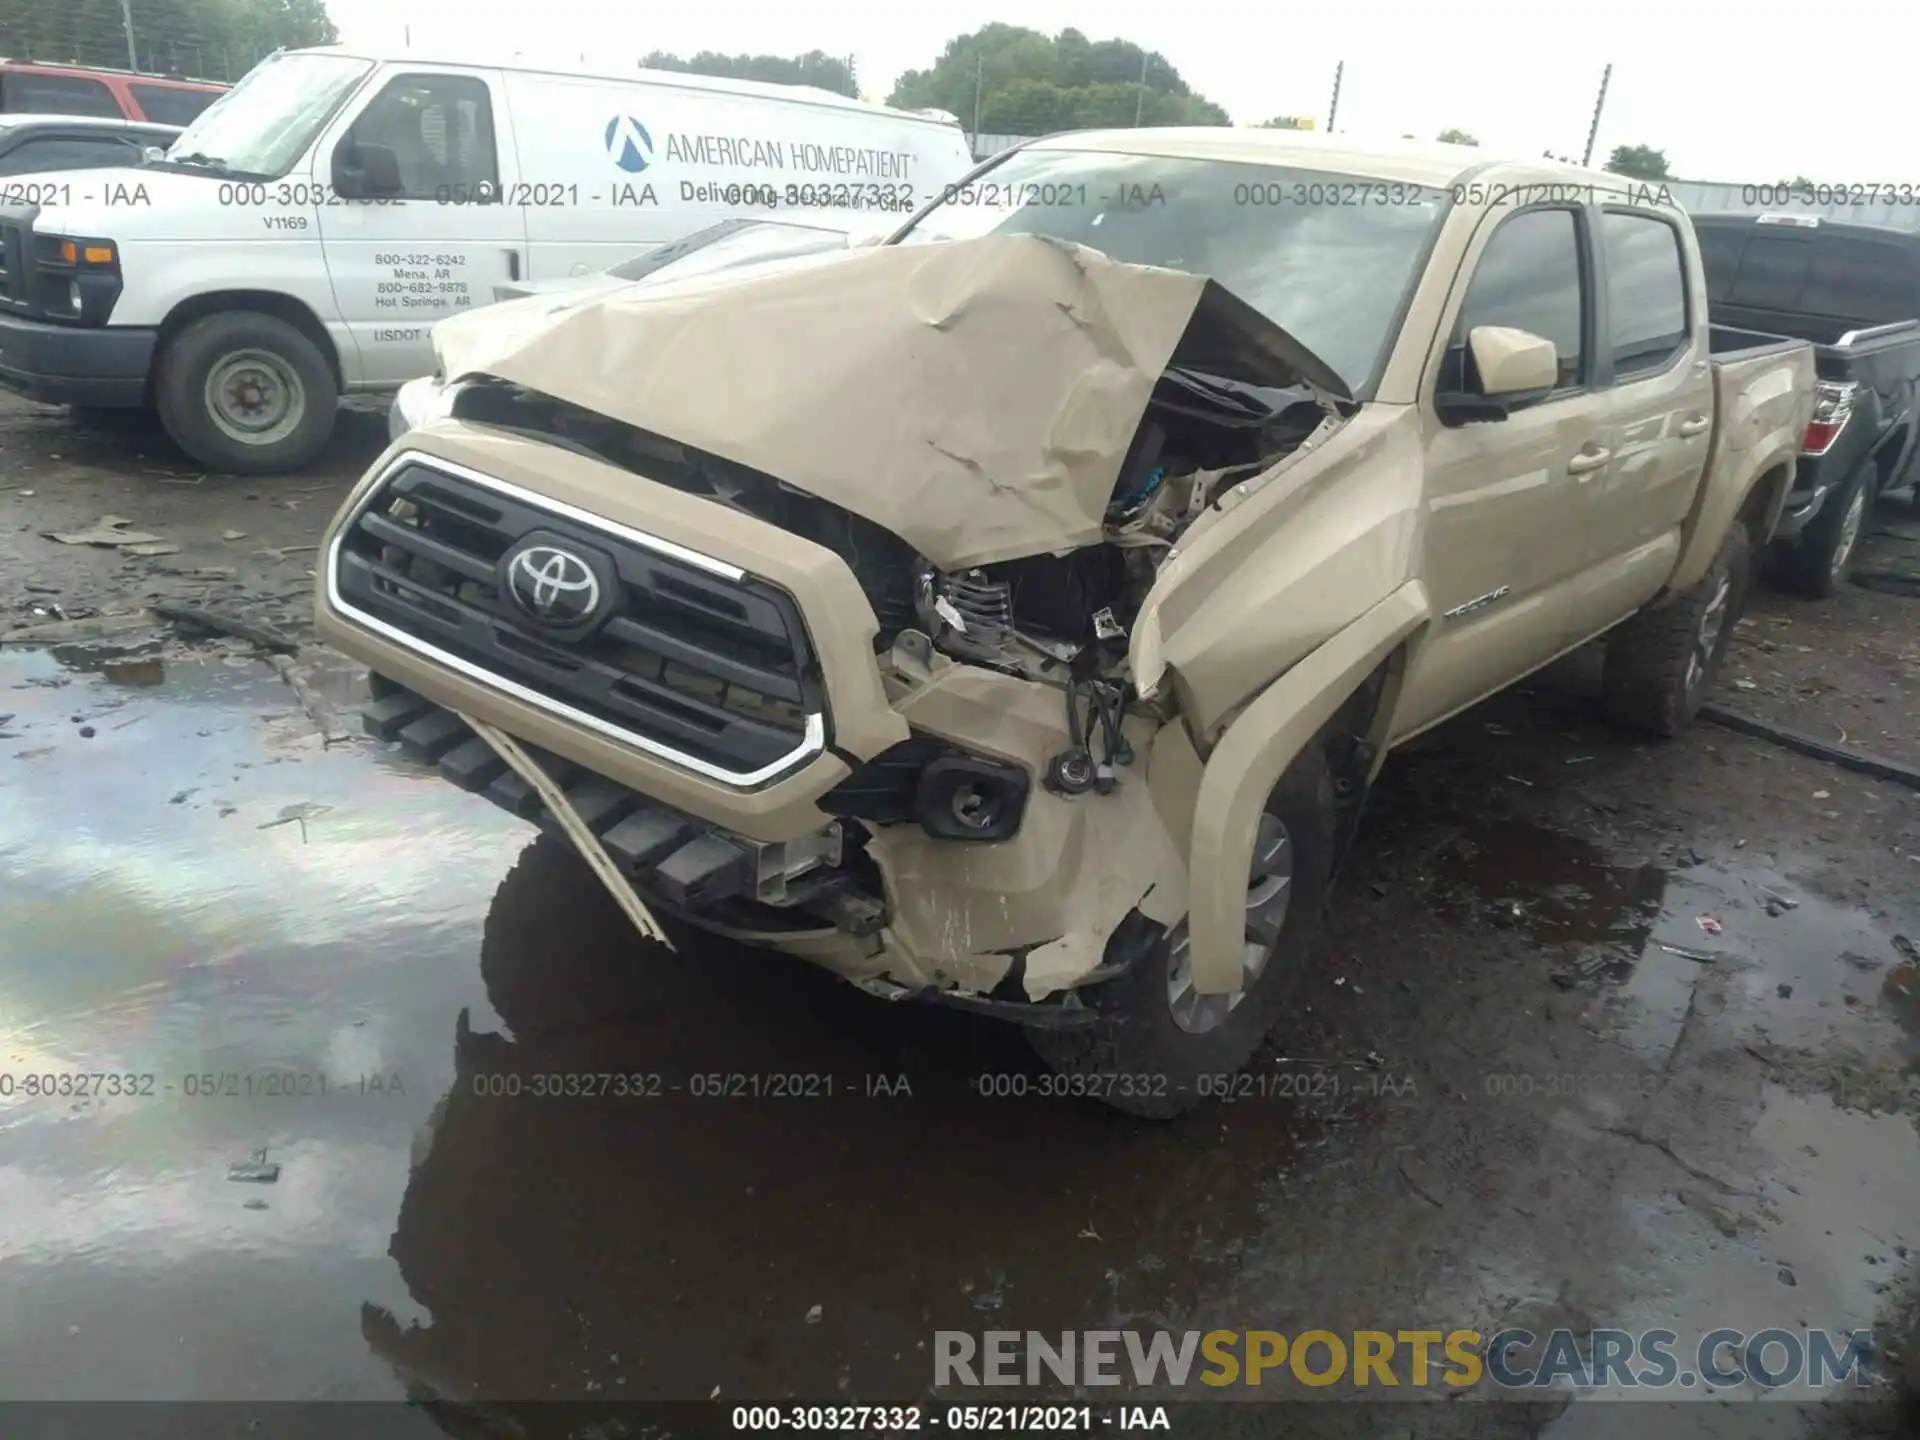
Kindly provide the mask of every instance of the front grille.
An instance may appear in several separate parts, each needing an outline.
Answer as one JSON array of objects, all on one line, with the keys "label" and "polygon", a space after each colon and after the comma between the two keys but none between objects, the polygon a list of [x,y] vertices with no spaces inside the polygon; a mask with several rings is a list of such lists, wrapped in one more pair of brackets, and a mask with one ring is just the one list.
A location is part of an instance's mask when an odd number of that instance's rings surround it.
[{"label": "front grille", "polygon": [[[768,782],[825,748],[826,712],[818,665],[797,604],[782,588],[662,541],[615,527],[462,467],[404,456],[343,527],[329,564],[334,604],[350,617],[481,680],[688,768],[744,788]],[[505,589],[506,569],[523,542],[558,545],[596,565],[608,582],[604,613],[569,627],[542,624],[525,615]]]},{"label": "front grille", "polygon": [[16,221],[0,220],[0,299],[12,307],[26,303],[28,274],[27,237],[25,227]]}]

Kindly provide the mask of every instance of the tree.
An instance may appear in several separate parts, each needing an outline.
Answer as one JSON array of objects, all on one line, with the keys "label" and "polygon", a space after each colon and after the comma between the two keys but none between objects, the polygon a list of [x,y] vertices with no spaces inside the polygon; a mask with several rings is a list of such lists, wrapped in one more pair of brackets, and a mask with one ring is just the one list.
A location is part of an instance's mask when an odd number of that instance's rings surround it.
[{"label": "tree", "polygon": [[1672,180],[1665,152],[1645,145],[1624,146],[1615,147],[1604,167],[1605,171],[1643,180]]},{"label": "tree", "polygon": [[955,114],[974,133],[1033,135],[1065,129],[1154,125],[1229,125],[1226,111],[1192,91],[1165,57],[1123,40],[1092,41],[1070,28],[1051,38],[1035,30],[996,22],[951,40],[931,68],[903,73],[887,100],[889,104],[907,109],[936,108]]},{"label": "tree", "polygon": [[1442,130],[1436,138],[1439,143],[1477,147],[1480,142],[1474,137],[1463,130],[1450,127]]},{"label": "tree", "polygon": [[338,37],[322,0],[131,0],[125,16],[118,0],[80,0],[68,6],[48,5],[36,0],[0,0],[0,48],[13,57],[125,69],[129,60],[127,22],[130,16],[136,68],[197,78],[234,81],[275,49],[334,43]]},{"label": "tree", "polygon": [[652,52],[639,63],[645,68],[778,84],[811,86],[858,99],[856,79],[850,61],[815,50],[796,57],[740,54],[726,55],[711,51],[698,52],[688,61],[664,52]]},{"label": "tree", "polygon": [[[330,43],[338,37],[320,0],[132,0],[129,9],[135,60],[139,69],[216,79],[235,79],[275,48]],[[128,28],[117,0],[82,0],[73,8],[37,5],[31,0],[0,0],[0,34],[5,34],[8,54],[94,66],[125,67],[128,63]]]}]

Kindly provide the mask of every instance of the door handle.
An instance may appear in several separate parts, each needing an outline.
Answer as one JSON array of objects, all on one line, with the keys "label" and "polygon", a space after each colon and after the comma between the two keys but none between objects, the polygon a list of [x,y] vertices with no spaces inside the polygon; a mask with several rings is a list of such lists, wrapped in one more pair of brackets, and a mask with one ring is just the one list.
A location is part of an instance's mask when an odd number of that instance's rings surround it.
[{"label": "door handle", "polygon": [[516,282],[521,278],[520,273],[521,269],[520,254],[517,249],[510,249],[505,252],[508,269],[508,277],[510,281]]},{"label": "door handle", "polygon": [[1602,469],[1608,464],[1611,458],[1611,450],[1603,448],[1595,451],[1577,453],[1568,463],[1567,470],[1569,474],[1584,475]]},{"label": "door handle", "polygon": [[1682,422],[1677,429],[1680,437],[1689,437],[1697,435],[1707,430],[1710,425],[1710,418],[1706,416],[1694,416]]}]

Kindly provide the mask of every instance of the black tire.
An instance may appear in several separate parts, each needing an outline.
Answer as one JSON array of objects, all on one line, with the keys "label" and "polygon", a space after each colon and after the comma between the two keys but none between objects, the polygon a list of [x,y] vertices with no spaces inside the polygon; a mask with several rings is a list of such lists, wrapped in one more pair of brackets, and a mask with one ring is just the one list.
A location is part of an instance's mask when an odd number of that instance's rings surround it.
[{"label": "black tire", "polygon": [[1333,868],[1336,828],[1334,785],[1324,754],[1316,744],[1295,761],[1268,798],[1266,813],[1281,822],[1293,856],[1288,900],[1269,959],[1221,1022],[1199,1033],[1176,1022],[1172,986],[1183,927],[1164,937],[1124,975],[1081,992],[1082,1001],[1101,1013],[1099,1024],[1083,1030],[1029,1030],[1031,1045],[1049,1066],[1065,1075],[1099,1081],[1086,1092],[1127,1113],[1153,1119],[1173,1118],[1225,1089],[1225,1082],[1242,1070],[1281,1015],[1298,977],[1307,943],[1317,925]]},{"label": "black tire", "polygon": [[1814,598],[1828,598],[1846,586],[1858,549],[1858,540],[1866,529],[1873,503],[1875,468],[1871,462],[1862,463],[1840,488],[1828,496],[1817,514],[1790,549],[1781,556],[1780,575],[1793,590]]},{"label": "black tire", "polygon": [[[232,309],[195,320],[167,342],[156,363],[155,399],[165,429],[182,450],[208,470],[239,475],[270,475],[295,471],[315,457],[333,432],[339,393],[329,364],[316,345],[289,322],[255,311]],[[232,377],[223,388],[233,397],[235,434],[225,427],[209,405],[209,382],[226,369]],[[250,439],[238,413],[246,399],[259,397],[258,431]]]},{"label": "black tire", "polygon": [[1744,524],[1732,524],[1709,570],[1694,586],[1617,627],[1608,639],[1603,667],[1602,702],[1606,718],[1617,727],[1662,736],[1673,736],[1688,726],[1711,690],[1747,596],[1752,570],[1751,541]]}]

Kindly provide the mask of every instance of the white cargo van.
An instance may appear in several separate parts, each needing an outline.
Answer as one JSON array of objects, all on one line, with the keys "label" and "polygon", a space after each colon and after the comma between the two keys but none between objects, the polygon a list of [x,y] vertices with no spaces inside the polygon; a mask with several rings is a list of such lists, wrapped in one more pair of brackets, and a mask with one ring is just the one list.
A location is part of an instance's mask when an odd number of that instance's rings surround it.
[{"label": "white cargo van", "polygon": [[188,128],[162,159],[137,167],[39,176],[34,206],[0,205],[0,383],[35,399],[90,407],[155,406],[176,442],[207,468],[254,475],[297,469],[326,443],[341,392],[387,391],[433,368],[429,331],[436,320],[491,301],[498,284],[593,273],[732,216],[778,216],[854,229],[895,214],[902,221],[974,167],[967,141],[951,115],[890,110],[819,90],[647,71],[595,71],[452,63],[329,47],[281,53],[263,62]]}]

